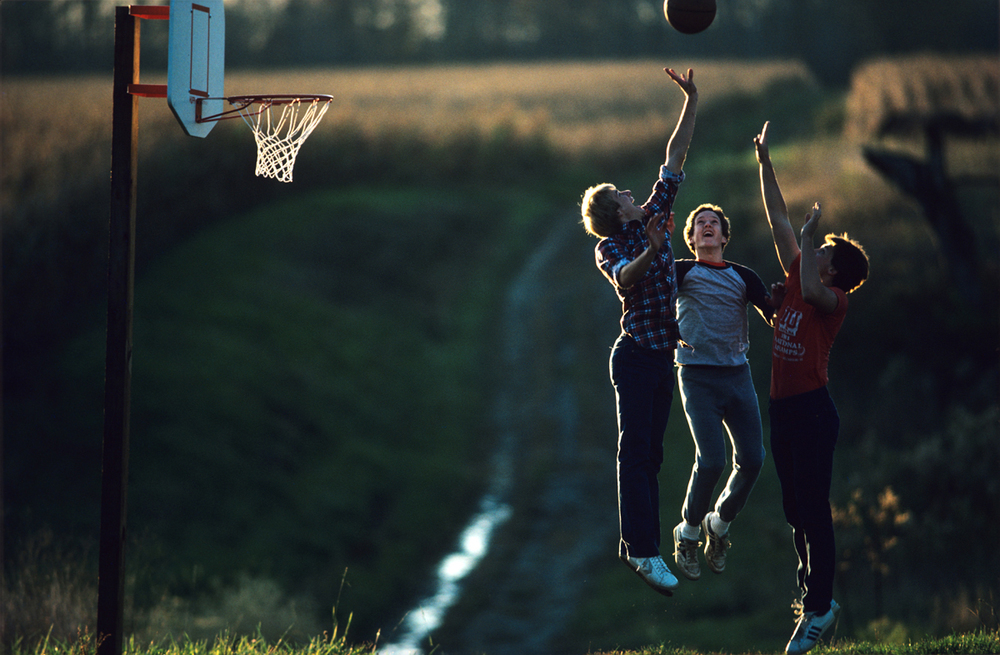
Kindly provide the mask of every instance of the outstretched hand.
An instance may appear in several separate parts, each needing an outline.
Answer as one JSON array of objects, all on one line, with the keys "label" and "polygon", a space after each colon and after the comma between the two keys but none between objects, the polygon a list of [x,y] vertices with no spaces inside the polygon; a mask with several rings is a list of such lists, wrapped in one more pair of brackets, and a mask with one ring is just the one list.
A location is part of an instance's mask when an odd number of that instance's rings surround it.
[{"label": "outstretched hand", "polygon": [[651,217],[646,226],[645,231],[650,244],[657,253],[660,250],[666,239],[667,234],[672,232],[674,226],[673,219],[673,212],[671,212],[669,218],[664,220],[665,215],[661,212]]},{"label": "outstretched hand", "polygon": [[766,121],[760,134],[753,139],[757,160],[759,164],[764,164],[769,163],[769,151],[767,134],[769,125],[769,121]]},{"label": "outstretched hand", "polygon": [[771,284],[771,292],[767,302],[772,309],[777,310],[779,309],[786,295],[786,285],[782,282],[781,282]]},{"label": "outstretched hand", "polygon": [[672,68],[664,68],[664,70],[684,92],[687,96],[692,96],[697,94],[697,89],[693,81],[693,69],[689,68],[686,76],[681,74],[676,73]]},{"label": "outstretched hand", "polygon": [[801,237],[804,241],[807,240],[811,242],[816,232],[822,214],[820,202],[815,202],[811,213],[805,216],[806,221],[801,230]]}]

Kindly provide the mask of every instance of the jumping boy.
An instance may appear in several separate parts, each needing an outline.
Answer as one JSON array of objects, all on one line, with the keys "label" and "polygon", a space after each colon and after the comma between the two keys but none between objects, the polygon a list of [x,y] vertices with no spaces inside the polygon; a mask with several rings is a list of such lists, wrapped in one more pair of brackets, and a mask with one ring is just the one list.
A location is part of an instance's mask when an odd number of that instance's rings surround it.
[{"label": "jumping boy", "polygon": [[[677,316],[684,344],[677,351],[677,374],[683,406],[695,445],[695,457],[682,510],[682,521],[673,529],[674,558],[680,572],[690,580],[698,580],[701,574],[698,553],[700,535],[705,534],[705,559],[709,569],[716,574],[724,572],[729,544],[729,526],[745,505],[762,468],[765,455],[759,406],[748,359],[749,342],[748,305],[752,304],[770,325],[775,311],[768,290],[755,271],[722,258],[731,237],[731,224],[721,207],[704,203],[691,212],[684,226],[685,241],[696,258],[676,261],[678,283]],[[732,472],[712,508],[713,492],[727,464],[727,434],[733,449]]]},{"label": "jumping boy", "polygon": [[676,280],[670,238],[673,228],[671,209],[679,185],[684,179],[682,168],[693,133],[698,99],[691,69],[686,76],[664,69],[686,96],[678,123],[667,145],[665,162],[647,202],[637,207],[629,190],[621,191],[609,183],[588,188],[581,201],[581,213],[586,231],[600,238],[595,248],[596,264],[613,286],[622,304],[621,332],[612,349],[609,369],[616,396],[618,427],[617,478],[620,533],[619,558],[656,591],[669,596],[679,584],[659,553],[660,531],[658,474],[663,461],[663,439],[669,416],[674,387],[674,352],[679,336],[674,307]]},{"label": "jumping boy", "polygon": [[792,529],[794,547],[798,557],[797,582],[802,595],[795,605],[799,618],[785,653],[799,655],[811,649],[835,620],[839,606],[832,598],[835,563],[835,543],[829,498],[835,446],[839,430],[839,415],[827,389],[829,352],[846,315],[849,293],[858,288],[868,276],[868,259],[861,245],[846,236],[827,235],[821,248],[815,250],[813,241],[821,216],[820,203],[815,203],[803,226],[798,244],[768,155],[767,122],[754,140],[764,204],[780,264],[787,276],[783,286],[772,287],[772,295],[783,298],[778,311],[773,342],[769,414],[771,425],[771,451],[780,483],[785,517]]}]

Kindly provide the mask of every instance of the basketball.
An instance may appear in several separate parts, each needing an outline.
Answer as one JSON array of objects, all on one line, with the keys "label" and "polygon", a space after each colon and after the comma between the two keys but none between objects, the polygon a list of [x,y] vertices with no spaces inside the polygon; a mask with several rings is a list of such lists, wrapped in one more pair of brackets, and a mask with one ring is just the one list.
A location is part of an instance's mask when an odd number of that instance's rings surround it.
[{"label": "basketball", "polygon": [[693,34],[701,32],[708,28],[714,20],[716,13],[716,0],[665,0],[663,5],[665,17],[670,25],[679,32],[686,34]]}]

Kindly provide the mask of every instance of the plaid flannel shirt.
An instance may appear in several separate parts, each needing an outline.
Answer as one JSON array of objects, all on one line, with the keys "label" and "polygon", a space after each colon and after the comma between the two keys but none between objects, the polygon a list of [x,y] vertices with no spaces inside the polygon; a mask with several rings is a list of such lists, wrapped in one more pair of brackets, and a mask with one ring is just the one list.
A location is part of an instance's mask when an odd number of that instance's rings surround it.
[{"label": "plaid flannel shirt", "polygon": [[595,248],[596,264],[612,284],[622,304],[621,325],[623,332],[631,336],[643,347],[654,349],[674,349],[680,339],[675,310],[677,283],[671,240],[669,233],[647,272],[638,282],[626,289],[620,286],[617,279],[620,269],[638,257],[649,246],[644,227],[657,212],[669,215],[679,185],[684,179],[684,173],[675,174],[663,166],[649,198],[641,207],[645,213],[641,221],[629,221],[616,235],[601,239]]}]

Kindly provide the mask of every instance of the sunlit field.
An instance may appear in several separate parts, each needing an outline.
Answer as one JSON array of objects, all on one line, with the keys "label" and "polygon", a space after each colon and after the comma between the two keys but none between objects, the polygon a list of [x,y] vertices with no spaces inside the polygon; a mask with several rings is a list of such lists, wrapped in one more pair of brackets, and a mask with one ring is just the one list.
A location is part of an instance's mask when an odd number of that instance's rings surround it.
[{"label": "sunlit field", "polygon": [[[545,125],[556,144],[569,150],[601,144],[627,148],[657,130],[672,128],[680,96],[662,69],[669,66],[681,71],[693,67],[700,92],[707,99],[735,93],[758,91],[777,80],[813,83],[811,73],[800,63],[792,61],[756,62],[674,61],[657,61],[497,64],[266,72],[230,70],[226,78],[226,95],[277,93],[321,93],[336,96],[324,128],[347,121],[369,129],[416,128],[434,135],[468,125],[486,129],[513,116],[529,125]],[[41,134],[41,143],[34,144],[44,152],[47,138],[74,133],[72,125],[90,124],[89,135],[101,134],[100,122],[110,127],[111,90],[109,77],[74,79],[6,79],[4,133],[16,135],[23,130]],[[164,99],[140,99],[143,128],[157,131],[160,121],[172,120]],[[164,83],[163,76],[152,71],[141,80],[148,83]],[[56,97],[73,98],[73,102],[56,102]],[[25,125],[25,115],[35,115]]]},{"label": "sunlit field", "polygon": [[669,66],[681,71],[693,67],[700,93],[707,99],[740,92],[752,92],[776,80],[812,82],[810,73],[796,62],[735,63],[669,61],[665,60],[621,63],[490,64],[479,66],[443,66],[434,68],[353,70],[262,77],[238,74],[228,80],[234,92],[253,92],[256,87],[322,90],[335,96],[331,123],[353,121],[370,131],[388,126],[411,127],[434,136],[466,125],[485,130],[510,119],[527,129],[543,129],[559,149],[571,154],[585,149],[626,149],[648,140],[651,135],[668,133],[673,128],[682,97],[662,68]]},{"label": "sunlit field", "polygon": [[[226,80],[226,95],[273,93],[321,93],[336,96],[314,137],[348,127],[370,137],[385,133],[414,133],[436,139],[468,129],[486,133],[502,125],[527,134],[543,134],[560,151],[570,157],[585,151],[626,151],[648,141],[653,134],[660,141],[673,129],[682,96],[662,69],[667,65],[679,69],[694,68],[699,91],[705,100],[741,92],[752,93],[777,81],[813,85],[810,73],[798,62],[716,62],[660,61],[529,64],[504,64],[306,71],[229,71]],[[4,135],[3,208],[6,212],[33,192],[59,193],[107,170],[111,122],[111,75],[76,78],[5,78],[1,129]],[[186,139],[164,99],[142,98],[139,102],[139,153],[151,153],[165,141]],[[163,73],[142,74],[143,83],[165,83]]]},{"label": "sunlit field", "polygon": [[[489,134],[501,128],[517,138],[543,137],[568,163],[596,153],[608,158],[640,148],[661,147],[673,128],[682,98],[662,68],[694,69],[703,113],[721,100],[732,103],[718,113],[724,122],[700,120],[692,150],[694,154],[707,134],[733,129],[748,115],[768,116],[768,105],[785,105],[788,93],[804,104],[824,101],[809,70],[798,61],[669,61],[527,63],[254,72],[231,70],[226,79],[226,95],[273,93],[321,93],[335,96],[328,113],[312,137],[315,143],[334,133],[349,131],[364,141],[377,142],[398,137],[446,140],[460,133]],[[2,124],[5,167],[2,171],[4,230],[18,224],[18,201],[47,202],[107,174],[111,120],[111,74],[79,78],[5,78]],[[790,119],[773,126],[773,138],[777,144],[791,132],[833,137],[837,141],[805,154],[806,169],[796,167],[794,177],[811,177],[821,172],[829,179],[831,154],[844,175],[865,167],[856,147],[845,147],[844,136],[853,144],[874,138],[877,123],[886,112],[911,100],[920,112],[945,103],[942,108],[974,114],[997,95],[997,62],[974,59],[935,67],[922,59],[905,66],[877,62],[860,70],[849,92],[839,92],[842,109],[831,109],[826,124],[804,125]],[[154,154],[162,146],[187,139],[163,99],[140,98],[139,156]],[[958,173],[996,170],[998,154],[990,141],[974,140],[952,145],[962,151],[951,159]],[[753,129],[733,137],[733,152],[749,154]],[[148,71],[142,82],[164,83],[163,72]],[[242,131],[238,138],[253,144],[249,129],[239,124],[225,127]],[[796,198],[796,179],[784,179],[786,193]],[[910,139],[902,146],[920,151],[922,141]],[[946,65],[951,72],[942,81],[933,73]],[[755,97],[753,108],[739,102]]]}]

